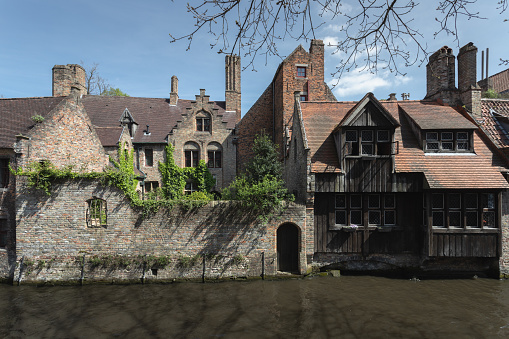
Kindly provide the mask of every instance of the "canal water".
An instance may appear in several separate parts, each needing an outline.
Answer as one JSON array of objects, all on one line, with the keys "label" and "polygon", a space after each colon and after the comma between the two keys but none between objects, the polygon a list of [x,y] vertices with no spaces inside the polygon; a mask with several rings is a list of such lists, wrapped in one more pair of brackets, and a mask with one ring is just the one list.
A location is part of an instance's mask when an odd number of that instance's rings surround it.
[{"label": "canal water", "polygon": [[478,338],[509,337],[509,281],[484,279],[446,280],[429,280],[417,281],[376,277],[343,276],[339,278],[321,277],[300,280],[228,282],[218,283],[179,283],[163,285],[95,285],[79,287],[41,287],[0,285],[0,338],[111,338],[299,338]]}]

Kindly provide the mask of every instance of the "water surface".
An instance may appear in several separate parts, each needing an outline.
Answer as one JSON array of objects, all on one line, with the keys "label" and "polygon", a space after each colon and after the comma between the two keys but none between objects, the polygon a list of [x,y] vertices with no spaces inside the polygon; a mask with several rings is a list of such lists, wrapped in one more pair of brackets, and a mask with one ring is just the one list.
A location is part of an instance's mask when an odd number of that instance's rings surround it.
[{"label": "water surface", "polygon": [[0,285],[0,337],[91,338],[107,338],[111,337],[132,338],[322,338],[470,338],[509,337],[509,282],[488,279],[456,280],[429,280],[417,281],[371,277],[344,276],[340,278],[324,277],[300,280],[209,283],[180,283],[164,285],[95,285],[79,287],[44,287]]}]

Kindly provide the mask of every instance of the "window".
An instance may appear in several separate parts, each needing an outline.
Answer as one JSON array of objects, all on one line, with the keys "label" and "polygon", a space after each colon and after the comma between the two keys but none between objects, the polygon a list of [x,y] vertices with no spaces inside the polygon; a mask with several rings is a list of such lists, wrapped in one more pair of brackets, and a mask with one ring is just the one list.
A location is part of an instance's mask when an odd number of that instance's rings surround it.
[{"label": "window", "polygon": [[301,94],[300,97],[300,101],[305,101],[309,100],[307,98],[307,94]]},{"label": "window", "polygon": [[208,160],[207,164],[209,168],[221,168],[222,166],[222,146],[218,143],[213,142],[209,144],[207,148],[208,152]]},{"label": "window", "polygon": [[153,149],[147,148],[145,148],[145,166],[150,167],[154,166],[153,165]]},{"label": "window", "polygon": [[367,195],[355,194],[337,194],[335,197],[335,224],[342,226],[365,225],[364,215],[367,215],[367,225],[388,226],[396,225],[396,199],[394,194],[371,194]]},{"label": "window", "polygon": [[371,156],[390,155],[394,153],[392,149],[392,141],[391,143],[392,135],[390,130],[378,130],[374,129],[366,130],[352,130],[345,130],[345,155],[354,156],[362,155],[365,156]]},{"label": "window", "polygon": [[210,132],[210,117],[207,113],[203,112],[201,112],[197,114],[196,121],[196,130],[199,131]]},{"label": "window", "polygon": [[470,150],[469,133],[464,131],[460,132],[446,131],[439,132],[425,132],[425,151],[430,152],[467,152]]},{"label": "window", "polygon": [[7,244],[8,240],[8,220],[6,219],[0,219],[0,248],[5,248]]},{"label": "window", "polygon": [[195,183],[191,181],[187,181],[184,189],[184,193],[185,195],[189,195],[193,192],[197,191],[196,183]]},{"label": "window", "polygon": [[3,188],[8,186],[9,182],[9,169],[8,167],[9,163],[9,159],[1,158],[0,159],[0,188]]},{"label": "window", "polygon": [[432,226],[438,228],[496,228],[496,197],[495,193],[432,193],[431,199]]},{"label": "window", "polygon": [[154,190],[158,188],[159,188],[159,182],[157,181],[145,181],[145,192],[149,192]]},{"label": "window", "polygon": [[87,223],[88,227],[99,227],[107,225],[107,216],[106,201],[98,198],[95,198],[88,200],[87,217]]},{"label": "window", "polygon": [[297,77],[306,77],[306,67],[302,66],[298,66],[297,69]]},{"label": "window", "polygon": [[187,142],[184,146],[185,167],[197,167],[199,162],[199,147],[196,143],[192,142]]}]

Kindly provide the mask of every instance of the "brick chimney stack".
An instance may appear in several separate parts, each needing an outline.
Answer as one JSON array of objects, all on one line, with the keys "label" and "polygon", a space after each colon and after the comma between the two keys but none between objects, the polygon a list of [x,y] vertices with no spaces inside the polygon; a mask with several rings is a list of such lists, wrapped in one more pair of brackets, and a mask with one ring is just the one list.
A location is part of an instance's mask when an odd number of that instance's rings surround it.
[{"label": "brick chimney stack", "polygon": [[481,90],[477,83],[477,75],[476,71],[477,67],[476,59],[478,48],[471,42],[461,48],[457,56],[458,66],[458,87],[460,94],[460,98],[462,103],[469,112],[477,119],[481,119]]},{"label": "brick chimney stack", "polygon": [[225,99],[226,111],[236,111],[236,122],[240,121],[241,117],[241,68],[240,57],[236,55],[227,55],[225,58]]},{"label": "brick chimney stack", "polygon": [[[324,45],[323,40],[313,39],[311,43],[309,51],[310,55],[310,60],[312,63],[312,73],[316,80],[315,81],[319,83],[324,81]],[[314,100],[314,98],[310,98],[309,100]]]},{"label": "brick chimney stack", "polygon": [[80,95],[87,95],[86,80],[86,74],[85,70],[81,65],[73,64],[69,64],[65,65],[55,65],[52,70],[52,96],[68,96],[71,92],[71,87],[75,87],[80,93]]},{"label": "brick chimney stack", "polygon": [[171,78],[171,84],[170,101],[170,105],[177,105],[178,99],[178,80],[177,76],[173,75]]},{"label": "brick chimney stack", "polygon": [[451,105],[456,105],[458,100],[458,92],[455,86],[455,56],[454,56],[451,48],[444,46],[432,55],[431,56],[426,67],[427,89],[427,93],[425,99],[429,99],[433,100],[440,99],[445,103]]}]

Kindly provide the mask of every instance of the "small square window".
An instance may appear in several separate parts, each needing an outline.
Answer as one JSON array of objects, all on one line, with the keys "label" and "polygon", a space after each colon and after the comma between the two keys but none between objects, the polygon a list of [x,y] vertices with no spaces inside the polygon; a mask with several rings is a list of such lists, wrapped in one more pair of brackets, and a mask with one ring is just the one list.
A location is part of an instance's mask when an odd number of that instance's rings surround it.
[{"label": "small square window", "polygon": [[468,140],[468,133],[466,132],[457,132],[457,139],[460,140]]},{"label": "small square window", "polygon": [[395,225],[396,223],[396,212],[393,210],[387,210],[385,211],[384,212],[384,225]]},{"label": "small square window", "polygon": [[368,202],[368,207],[371,208],[379,208],[380,206],[380,196],[378,195],[369,195]]},{"label": "small square window", "polygon": [[361,136],[362,142],[373,142],[373,131],[369,130],[365,130],[361,132]]},{"label": "small square window", "polygon": [[453,142],[442,142],[442,149],[445,150],[453,150]]},{"label": "small square window", "polygon": [[336,195],[335,206],[337,208],[346,208],[346,195],[342,194],[338,195]]},{"label": "small square window", "polygon": [[449,141],[453,140],[453,133],[451,132],[443,132],[442,131],[441,136],[442,141]]},{"label": "small square window", "polygon": [[297,77],[306,77],[306,67],[298,66],[297,69]]},{"label": "small square window", "polygon": [[346,213],[348,213],[344,210],[337,210],[339,211],[335,211],[335,224],[338,225],[345,225],[347,224]]},{"label": "small square window", "polygon": [[362,144],[361,147],[361,151],[363,155],[373,155],[374,153],[374,145],[372,144]]},{"label": "small square window", "polygon": [[358,140],[357,135],[357,131],[353,130],[347,130],[345,134],[345,138],[346,142],[357,142]]},{"label": "small square window", "polygon": [[388,130],[381,130],[377,131],[377,141],[380,142],[389,142],[389,137],[390,135]]},{"label": "small square window", "polygon": [[353,225],[361,225],[363,224],[362,219],[362,211],[358,210],[356,210],[350,212],[350,224]]},{"label": "small square window", "polygon": [[360,195],[351,195],[350,198],[350,207],[353,208],[362,208],[362,196]]},{"label": "small square window", "polygon": [[395,208],[395,204],[396,204],[395,200],[395,196],[392,194],[387,194],[389,195],[385,195],[384,200],[384,208],[388,209],[393,208]]},{"label": "small square window", "polygon": [[427,132],[426,135],[426,140],[429,141],[438,141],[438,133],[434,132]]},{"label": "small square window", "polygon": [[372,225],[380,225],[381,223],[381,212],[378,210],[372,210],[374,211],[369,211],[368,215],[369,217],[369,224]]}]

